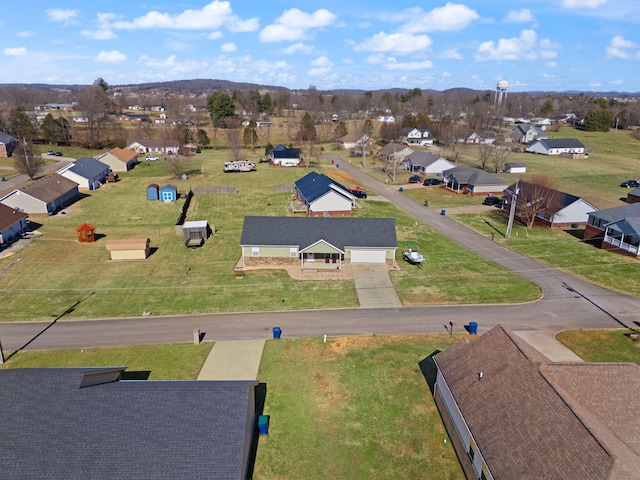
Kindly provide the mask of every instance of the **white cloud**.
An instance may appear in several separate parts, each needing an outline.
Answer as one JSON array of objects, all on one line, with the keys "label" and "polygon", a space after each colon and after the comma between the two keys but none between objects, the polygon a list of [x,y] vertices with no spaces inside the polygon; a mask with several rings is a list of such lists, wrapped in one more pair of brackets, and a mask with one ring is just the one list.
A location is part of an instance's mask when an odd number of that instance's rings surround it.
[{"label": "white cloud", "polygon": [[609,0],[562,0],[562,7],[570,9],[578,9],[589,8],[594,9],[600,6],[607,4]]},{"label": "white cloud", "polygon": [[27,31],[21,31],[16,34],[17,37],[23,38],[27,38],[35,36],[36,34],[35,32]]},{"label": "white cloud", "polygon": [[237,48],[236,44],[232,42],[229,42],[222,45],[221,46],[221,51],[224,52],[233,52],[237,50]]},{"label": "white cloud", "polygon": [[276,19],[275,23],[267,26],[259,34],[260,41],[266,43],[284,41],[295,41],[307,38],[309,30],[318,29],[330,26],[335,22],[337,16],[325,9],[320,9],[311,14],[302,11],[296,8],[284,11],[284,13]]},{"label": "white cloud", "polygon": [[14,48],[6,48],[3,50],[3,54],[7,56],[23,56],[27,54],[27,50],[26,47],[16,47]]},{"label": "white cloud", "polygon": [[215,31],[210,33],[205,37],[210,40],[215,40],[220,38],[223,36],[222,32],[218,31]]},{"label": "white cloud", "polygon": [[111,28],[127,30],[159,28],[177,30],[203,30],[210,29],[215,30],[223,26],[239,31],[251,31],[257,29],[259,24],[257,19],[241,20],[232,13],[230,2],[215,0],[200,9],[188,9],[178,14],[173,14],[152,11],[131,21],[114,21]]},{"label": "white cloud", "polygon": [[589,83],[589,87],[593,89],[599,89],[601,86],[602,88],[602,82],[597,81],[593,81]]},{"label": "white cloud", "polygon": [[80,32],[81,35],[94,40],[107,40],[112,39],[117,37],[112,30],[108,29],[85,29]]},{"label": "white cloud", "polygon": [[408,33],[395,33],[389,34],[381,32],[367,39],[355,47],[355,51],[389,52],[399,54],[408,54],[413,53],[427,49],[432,43],[431,37],[424,35],[415,35]]},{"label": "white cloud", "polygon": [[504,22],[509,23],[526,23],[534,21],[534,17],[532,13],[529,9],[524,8],[519,10],[514,11],[510,11],[504,18]]},{"label": "white cloud", "polygon": [[559,65],[558,64],[557,62],[546,62],[545,65],[546,67],[551,68],[555,68]]},{"label": "white cloud", "polygon": [[148,68],[154,68],[161,69],[166,75],[170,76],[189,74],[193,72],[200,71],[209,65],[205,62],[198,62],[190,60],[186,61],[178,61],[176,55],[171,55],[165,59],[156,59],[143,54],[137,61]]},{"label": "white cloud", "polygon": [[297,53],[302,54],[309,54],[313,52],[313,47],[305,44],[301,42],[298,42],[282,50],[282,53],[287,54],[293,54]]},{"label": "white cloud", "polygon": [[440,57],[446,59],[462,60],[463,59],[462,55],[458,52],[456,48],[451,49],[447,50],[441,52]]},{"label": "white cloud", "polygon": [[547,39],[543,39],[538,43],[536,31],[528,29],[521,32],[520,36],[507,39],[500,39],[497,44],[493,41],[489,41],[481,43],[475,56],[476,61],[499,60],[533,60],[539,58],[549,59],[557,56],[556,50],[560,47]]},{"label": "white cloud", "polygon": [[391,18],[393,19],[408,22],[403,26],[402,30],[410,33],[436,31],[456,31],[464,29],[472,22],[480,18],[479,14],[474,10],[462,4],[456,4],[449,2],[442,7],[438,7],[428,12],[424,12],[420,7],[410,8]]},{"label": "white cloud", "polygon": [[555,74],[543,73],[543,78],[555,78],[556,76]]},{"label": "white cloud", "polygon": [[324,55],[313,60],[311,63],[313,66],[328,67],[333,67],[334,63],[330,61],[330,59]]},{"label": "white cloud", "polygon": [[607,58],[612,59],[612,58],[625,59],[629,59],[634,55],[627,50],[637,47],[637,44],[629,40],[624,39],[621,35],[615,35],[611,40],[609,46],[607,46],[606,51]]},{"label": "white cloud", "polygon": [[613,80],[609,82],[612,85],[621,85],[625,82],[623,80],[619,79],[617,80]]},{"label": "white cloud", "polygon": [[109,52],[105,51],[101,51],[95,59],[96,61],[101,62],[112,63],[121,62],[126,60],[126,55],[116,50],[113,50]]},{"label": "white cloud", "polygon": [[394,59],[389,59],[389,61],[383,64],[383,68],[387,70],[407,70],[412,71],[428,69],[435,67],[432,62],[428,60],[409,62],[398,62]]},{"label": "white cloud", "polygon": [[62,23],[65,25],[69,25],[75,23],[75,20],[79,13],[79,9],[62,9],[54,8],[46,11],[47,17],[51,22]]}]

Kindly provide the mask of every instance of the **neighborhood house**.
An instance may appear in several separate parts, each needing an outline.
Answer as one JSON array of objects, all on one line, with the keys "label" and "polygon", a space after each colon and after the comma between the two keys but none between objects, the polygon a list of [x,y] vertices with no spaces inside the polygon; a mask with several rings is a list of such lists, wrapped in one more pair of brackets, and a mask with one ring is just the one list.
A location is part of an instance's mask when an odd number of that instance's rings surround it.
[{"label": "neighborhood house", "polygon": [[311,172],[295,182],[295,193],[299,201],[306,205],[308,216],[346,216],[351,215],[353,209],[356,207],[355,198],[345,187],[323,174],[319,174],[316,172]]},{"label": "neighborhood house", "polygon": [[51,215],[58,211],[75,202],[79,196],[79,191],[77,183],[62,176],[57,174],[51,174],[22,186],[1,198],[0,203],[15,209],[18,209],[29,214],[42,214]]}]

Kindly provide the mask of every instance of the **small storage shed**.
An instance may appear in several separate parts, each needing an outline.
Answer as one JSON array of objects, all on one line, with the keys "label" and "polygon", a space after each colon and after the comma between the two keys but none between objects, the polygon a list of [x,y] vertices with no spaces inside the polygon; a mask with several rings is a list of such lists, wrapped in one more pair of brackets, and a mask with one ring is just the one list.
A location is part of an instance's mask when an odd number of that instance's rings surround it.
[{"label": "small storage shed", "polygon": [[211,231],[207,220],[203,220],[199,221],[188,221],[183,224],[183,236],[186,246],[200,246],[208,237]]},{"label": "small storage shed", "polygon": [[633,188],[627,195],[626,203],[628,204],[640,202],[640,188]]},{"label": "small storage shed", "polygon": [[177,187],[174,185],[168,184],[159,188],[159,200],[165,202],[171,202],[176,201],[178,197],[177,192]]},{"label": "small storage shed", "polygon": [[84,223],[76,228],[77,235],[77,239],[79,243],[90,243],[95,242],[95,226],[85,223]]},{"label": "small storage shed", "polygon": [[513,174],[518,173],[526,173],[526,164],[521,162],[512,162],[510,163],[505,163],[504,168],[504,172]]},{"label": "small storage shed", "polygon": [[150,200],[159,200],[159,187],[157,184],[153,183],[147,186],[147,199]]},{"label": "small storage shed", "polygon": [[106,243],[106,248],[110,253],[110,260],[127,260],[146,259],[150,253],[150,239],[144,239],[130,239],[108,240]]}]

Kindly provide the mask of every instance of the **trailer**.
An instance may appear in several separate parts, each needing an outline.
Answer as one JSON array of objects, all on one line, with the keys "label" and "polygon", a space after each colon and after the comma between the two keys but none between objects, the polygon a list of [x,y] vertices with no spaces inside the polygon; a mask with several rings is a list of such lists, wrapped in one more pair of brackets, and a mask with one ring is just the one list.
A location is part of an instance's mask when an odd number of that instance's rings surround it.
[{"label": "trailer", "polygon": [[248,172],[256,170],[256,166],[254,162],[246,160],[237,161],[225,162],[223,168],[224,172]]}]

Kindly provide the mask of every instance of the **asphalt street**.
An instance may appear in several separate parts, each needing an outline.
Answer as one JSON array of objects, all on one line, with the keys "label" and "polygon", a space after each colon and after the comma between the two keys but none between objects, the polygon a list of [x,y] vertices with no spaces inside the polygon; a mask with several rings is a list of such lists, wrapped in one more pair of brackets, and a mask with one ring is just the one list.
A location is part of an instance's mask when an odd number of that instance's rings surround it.
[{"label": "asphalt street", "polygon": [[391,334],[444,332],[450,329],[461,332],[470,321],[478,322],[478,334],[500,323],[515,331],[543,330],[553,332],[564,329],[593,328],[637,327],[640,299],[616,293],[581,280],[511,251],[405,196],[394,187],[386,185],[359,169],[335,157],[337,163],[362,185],[373,189],[421,221],[470,250],[524,276],[541,287],[544,296],[538,301],[525,304],[445,306],[295,311],[217,314],[75,321],[0,323],[0,338],[5,351],[27,348],[35,349],[185,342],[192,341],[194,328],[201,329],[205,340],[233,340],[270,338],[274,325],[281,328],[283,338],[290,337]]}]

